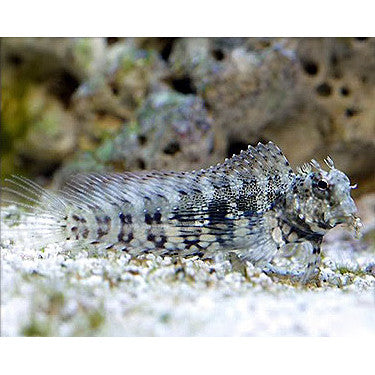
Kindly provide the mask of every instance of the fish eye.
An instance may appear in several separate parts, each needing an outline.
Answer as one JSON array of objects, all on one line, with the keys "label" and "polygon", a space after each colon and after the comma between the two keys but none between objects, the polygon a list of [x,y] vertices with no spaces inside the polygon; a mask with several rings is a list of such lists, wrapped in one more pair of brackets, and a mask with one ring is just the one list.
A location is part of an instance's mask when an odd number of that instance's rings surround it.
[{"label": "fish eye", "polygon": [[324,191],[325,190],[328,188],[328,184],[326,180],[322,179],[318,181],[317,185],[319,189]]}]

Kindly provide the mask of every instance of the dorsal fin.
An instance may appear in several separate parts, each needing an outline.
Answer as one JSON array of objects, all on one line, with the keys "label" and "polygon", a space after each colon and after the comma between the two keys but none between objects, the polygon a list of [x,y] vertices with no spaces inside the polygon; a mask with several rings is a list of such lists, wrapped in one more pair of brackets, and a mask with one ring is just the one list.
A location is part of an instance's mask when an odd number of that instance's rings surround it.
[{"label": "dorsal fin", "polygon": [[[245,181],[252,181],[268,191],[261,199],[268,200],[267,196],[277,196],[287,191],[290,187],[295,178],[295,174],[286,158],[278,147],[274,143],[270,142],[265,145],[260,143],[255,147],[249,146],[247,150],[226,160],[223,164],[217,166],[215,172],[220,175],[221,172],[229,176],[238,177]],[[266,200],[263,206],[267,206]]]},{"label": "dorsal fin", "polygon": [[248,146],[248,150],[244,151],[237,155],[236,155],[215,167],[216,171],[220,170],[230,172],[231,170],[240,168],[245,174],[258,176],[261,178],[266,176],[278,174],[283,178],[283,182],[287,185],[293,181],[294,173],[288,161],[280,149],[272,142],[268,142],[266,145],[259,143],[256,147]]},{"label": "dorsal fin", "polygon": [[166,197],[169,202],[173,204],[179,194],[191,195],[203,190],[207,198],[212,190],[212,185],[220,186],[225,179],[233,181],[240,179],[244,181],[257,182],[266,189],[265,196],[261,198],[266,200],[262,206],[267,207],[272,203],[271,198],[289,189],[294,177],[294,173],[286,158],[278,147],[270,141],[265,145],[259,143],[256,147],[249,146],[248,150],[236,155],[220,164],[203,170],[187,172],[159,171],[148,171],[101,174],[97,173],[73,176],[61,191],[65,198],[88,207],[94,207],[99,210],[109,205],[122,205],[127,202],[134,204],[138,201],[146,199],[152,199],[157,196]]}]

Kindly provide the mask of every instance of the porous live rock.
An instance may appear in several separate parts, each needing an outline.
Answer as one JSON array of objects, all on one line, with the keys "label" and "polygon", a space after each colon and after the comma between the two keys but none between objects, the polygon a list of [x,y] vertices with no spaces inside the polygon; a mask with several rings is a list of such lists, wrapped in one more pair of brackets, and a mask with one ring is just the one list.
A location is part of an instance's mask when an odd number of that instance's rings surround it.
[{"label": "porous live rock", "polygon": [[[129,120],[135,115],[135,110],[152,90],[160,86],[159,82],[163,75],[163,63],[154,51],[147,51],[136,48],[131,40],[122,40],[120,44],[112,44],[101,38],[23,38],[15,39],[9,38],[4,40],[1,57],[2,61],[3,103],[5,119],[3,132],[9,146],[3,151],[10,167],[3,174],[8,174],[14,170],[17,163],[24,169],[29,169],[29,164],[35,167],[26,174],[36,174],[45,173],[38,160],[42,155],[45,160],[53,159],[54,163],[53,173],[61,163],[74,152],[89,151],[95,150],[102,141],[113,135]],[[24,142],[30,127],[33,138],[41,138],[46,142]],[[25,147],[16,147],[15,142],[25,143]],[[49,133],[53,133],[53,139],[45,139]],[[36,129],[41,131],[35,137]],[[55,130],[60,126],[61,132]],[[25,162],[26,157],[30,164]],[[23,158],[25,152],[29,153]]]},{"label": "porous live rock", "polygon": [[119,160],[126,160],[126,168],[131,170],[136,169],[173,169],[176,165],[178,169],[199,168],[209,164],[212,160],[211,155],[214,148],[214,136],[211,119],[201,99],[194,95],[184,95],[170,91],[162,91],[149,96],[137,113],[136,120],[117,137],[114,142],[114,153],[113,158]]},{"label": "porous live rock", "polygon": [[72,154],[76,145],[76,139],[77,123],[75,117],[64,106],[62,102],[50,94],[46,86],[28,81],[20,80],[18,86],[9,82],[16,72],[8,72],[2,76],[2,138],[4,147],[2,147],[2,174],[6,175],[16,172],[29,175],[34,174],[48,175],[56,169],[66,157]]},{"label": "porous live rock", "polygon": [[[341,168],[360,184],[360,189],[374,190],[375,124],[374,108],[375,42],[374,38],[138,38],[7,38],[2,42],[2,79],[15,89],[10,90],[13,100],[29,107],[29,103],[15,94],[20,78],[29,87],[42,86],[47,97],[51,96],[61,103],[62,110],[57,113],[64,124],[74,123],[73,142],[69,144],[69,152],[54,151],[54,142],[50,142],[51,153],[60,157],[45,172],[37,162],[32,175],[42,174],[49,176],[74,153],[89,152],[105,154],[114,137],[135,122],[138,113],[152,95],[169,89],[181,95],[196,95],[211,117],[214,140],[213,162],[217,162],[225,156],[230,156],[250,143],[271,140],[280,145],[294,165],[314,157],[319,159],[329,154]],[[13,146],[3,154],[11,172],[17,159],[21,169],[30,157],[20,158],[20,152]],[[195,158],[185,159],[183,165],[176,158],[175,169],[196,168]],[[15,136],[9,129],[15,125],[12,121],[4,123],[3,130],[7,135],[11,146]],[[101,157],[88,161],[86,155],[81,169],[85,170],[87,164],[100,164]],[[159,165],[165,164],[163,152],[152,155]],[[117,167],[128,164],[138,168],[149,163],[138,165],[131,160],[123,160]],[[33,155],[47,153],[35,146]],[[10,109],[3,98],[4,114]],[[66,133],[72,133],[69,124]],[[99,167],[108,168],[104,163]]]},{"label": "porous live rock", "polygon": [[300,163],[317,155],[322,158],[329,153],[338,164],[353,177],[362,178],[373,175],[375,152],[375,117],[373,108],[375,71],[375,41],[371,38],[364,40],[356,38],[249,38],[191,38],[176,40],[169,59],[170,67],[178,76],[191,81],[191,85],[208,102],[215,125],[223,129],[228,141],[227,148],[230,153],[257,141],[271,139],[285,149],[293,163]]},{"label": "porous live rock", "polygon": [[126,123],[113,139],[109,138],[93,153],[80,153],[74,161],[67,163],[55,177],[56,184],[61,185],[64,180],[74,173],[85,171],[102,171],[104,166],[107,170],[116,170],[120,171],[129,170],[155,169],[160,170],[186,170],[190,168],[201,168],[209,165],[217,159],[214,152],[215,140],[211,119],[201,99],[194,95],[183,95],[167,89],[162,91],[150,94],[136,113],[134,121]]}]

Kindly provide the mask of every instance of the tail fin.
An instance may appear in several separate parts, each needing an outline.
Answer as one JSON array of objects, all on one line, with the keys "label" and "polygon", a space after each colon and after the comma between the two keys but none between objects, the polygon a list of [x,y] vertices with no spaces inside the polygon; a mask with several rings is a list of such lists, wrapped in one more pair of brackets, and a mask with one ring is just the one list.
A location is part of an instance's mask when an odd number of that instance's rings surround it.
[{"label": "tail fin", "polygon": [[[61,197],[56,194],[49,192],[37,184],[25,178],[18,176],[12,176],[12,178],[5,180],[6,185],[1,188],[1,241],[8,240],[15,242],[20,242],[30,245],[42,246],[52,243],[64,241],[65,237],[67,202]],[[8,206],[3,207],[3,203],[7,203]]]}]

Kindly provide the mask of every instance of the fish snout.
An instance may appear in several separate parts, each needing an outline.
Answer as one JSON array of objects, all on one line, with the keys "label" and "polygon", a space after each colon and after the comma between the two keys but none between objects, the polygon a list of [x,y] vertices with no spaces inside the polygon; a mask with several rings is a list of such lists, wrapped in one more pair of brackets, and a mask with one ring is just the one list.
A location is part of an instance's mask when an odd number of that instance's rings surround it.
[{"label": "fish snout", "polygon": [[351,197],[350,197],[341,202],[341,203],[339,207],[339,210],[343,217],[344,216],[349,216],[357,214],[358,211],[354,201]]}]

